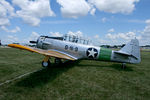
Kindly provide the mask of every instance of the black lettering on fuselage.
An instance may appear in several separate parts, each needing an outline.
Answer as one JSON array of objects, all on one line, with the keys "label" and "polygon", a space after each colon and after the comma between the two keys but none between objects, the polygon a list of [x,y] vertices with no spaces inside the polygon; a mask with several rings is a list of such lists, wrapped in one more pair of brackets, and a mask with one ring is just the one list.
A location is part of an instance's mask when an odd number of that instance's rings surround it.
[{"label": "black lettering on fuselage", "polygon": [[69,50],[77,52],[78,51],[78,47],[76,47],[65,45],[65,50]]}]

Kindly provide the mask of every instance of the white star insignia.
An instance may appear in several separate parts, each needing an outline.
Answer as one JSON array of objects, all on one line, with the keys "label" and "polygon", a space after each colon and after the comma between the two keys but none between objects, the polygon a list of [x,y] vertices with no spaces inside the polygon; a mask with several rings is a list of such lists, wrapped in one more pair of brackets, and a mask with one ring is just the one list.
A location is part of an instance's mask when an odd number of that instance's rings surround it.
[{"label": "white star insignia", "polygon": [[90,48],[92,49],[87,50],[88,54],[87,56],[90,57],[95,58],[95,57],[97,53],[97,49],[95,52],[94,48]]}]

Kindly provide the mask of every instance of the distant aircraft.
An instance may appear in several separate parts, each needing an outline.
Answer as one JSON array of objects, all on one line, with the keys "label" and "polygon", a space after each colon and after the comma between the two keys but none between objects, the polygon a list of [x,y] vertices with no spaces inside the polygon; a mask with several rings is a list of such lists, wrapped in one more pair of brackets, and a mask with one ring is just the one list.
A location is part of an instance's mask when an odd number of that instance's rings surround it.
[{"label": "distant aircraft", "polygon": [[73,60],[71,61],[82,59],[98,60],[103,61],[109,61],[122,63],[122,67],[125,68],[125,64],[128,63],[136,64],[141,62],[140,51],[139,43],[137,39],[132,39],[131,41],[118,51],[113,50],[96,46],[90,45],[89,44],[89,40],[87,40],[80,38],[76,36],[68,35],[66,35],[62,37],[55,37],[41,36],[36,40],[38,41],[30,41],[30,43],[36,43],[36,47],[22,46],[24,45],[14,44],[8,44],[9,47],[17,48],[29,51],[34,52],[41,54],[43,54],[45,57],[42,62],[42,66],[45,67],[49,67],[51,64],[50,60],[49,62],[50,57],[54,57],[55,59],[55,63],[60,63],[63,61],[60,59]]}]

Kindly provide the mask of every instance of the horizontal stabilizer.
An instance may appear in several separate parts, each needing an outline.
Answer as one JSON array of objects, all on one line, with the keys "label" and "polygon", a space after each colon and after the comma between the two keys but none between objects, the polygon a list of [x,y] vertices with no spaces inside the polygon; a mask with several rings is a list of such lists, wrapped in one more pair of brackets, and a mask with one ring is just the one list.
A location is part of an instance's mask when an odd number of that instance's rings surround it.
[{"label": "horizontal stabilizer", "polygon": [[132,55],[128,53],[123,51],[114,51],[115,53],[128,56],[130,56]]},{"label": "horizontal stabilizer", "polygon": [[114,51],[114,53],[115,53],[126,56],[131,56],[135,58],[135,59],[139,59],[137,57],[133,55],[126,52],[119,50],[121,51]]}]

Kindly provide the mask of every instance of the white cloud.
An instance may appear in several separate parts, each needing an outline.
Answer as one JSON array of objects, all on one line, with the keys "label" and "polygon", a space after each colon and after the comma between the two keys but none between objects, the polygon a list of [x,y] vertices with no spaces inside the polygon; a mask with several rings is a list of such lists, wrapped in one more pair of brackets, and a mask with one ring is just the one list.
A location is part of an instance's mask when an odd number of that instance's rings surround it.
[{"label": "white cloud", "polygon": [[18,43],[18,39],[19,40],[16,36],[11,35],[7,35],[3,40],[2,38],[2,43],[5,44],[14,43]]},{"label": "white cloud", "polygon": [[[57,4],[58,2],[61,6],[61,12],[64,17],[71,18],[76,18],[87,15],[89,12],[91,15],[95,15],[96,8],[100,11],[102,11],[112,13],[119,13],[128,14],[132,12],[135,8],[135,3],[137,3],[140,1],[138,0],[57,0]],[[104,20],[103,22],[105,22]]]},{"label": "white cloud", "polygon": [[9,41],[15,42],[18,41],[18,38],[14,36],[10,35],[7,36]]},{"label": "white cloud", "polygon": [[[57,0],[57,1],[61,6],[61,12],[64,17],[73,18],[78,18],[78,17],[87,15],[91,8],[89,4],[84,0]],[[94,13],[94,11],[91,12]]]},{"label": "white cloud", "polygon": [[142,44],[146,44],[144,45],[149,44],[150,44],[150,19],[149,19],[144,22],[147,24],[144,29],[141,36],[142,36],[141,39]]},{"label": "white cloud", "polygon": [[15,15],[14,12],[14,8],[9,4],[10,3],[4,0],[0,0],[0,26],[7,25],[9,25],[10,24],[9,17],[11,17]]},{"label": "white cloud", "polygon": [[137,38],[139,41],[141,46],[142,45],[149,45],[150,43],[150,19],[149,19],[145,21],[146,25],[144,29],[140,31],[132,31],[125,33],[118,33],[114,34],[110,33],[106,34],[105,38],[110,40],[107,41],[111,41],[110,44],[113,44],[126,43],[126,42],[131,40],[132,39]]},{"label": "white cloud", "polygon": [[22,19],[23,17],[24,23],[28,24],[32,26],[39,26],[40,22],[40,19],[36,17],[30,16],[31,15],[27,16],[29,15],[23,15],[19,14],[19,15]]},{"label": "white cloud", "polygon": [[150,24],[150,19],[149,19],[145,21],[146,24]]},{"label": "white cloud", "polygon": [[28,42],[31,41],[36,41],[40,35],[36,32],[32,32],[28,39],[27,38]]},{"label": "white cloud", "polygon": [[78,36],[79,37],[83,37],[83,33],[80,31],[78,31],[74,32],[70,31],[66,34],[71,35]]},{"label": "white cloud", "polygon": [[133,32],[126,32],[128,33],[124,33],[112,34],[110,33],[106,34],[106,37],[110,39],[118,39],[129,40],[134,38],[137,37],[135,33]]},{"label": "white cloud", "polygon": [[109,41],[103,38],[100,38],[98,34],[97,34],[93,37],[91,37],[92,41],[92,44],[98,46],[105,44],[110,44]]},{"label": "white cloud", "polygon": [[1,13],[0,17],[3,17],[9,15],[10,16],[14,16],[15,14],[14,13],[14,9],[10,4],[10,3],[4,0],[1,0],[0,3],[0,13]]},{"label": "white cloud", "polygon": [[139,2],[139,0],[88,0],[88,2],[96,6],[97,9],[101,11],[112,13],[119,13],[128,14],[132,12],[135,8],[135,3]]},{"label": "white cloud", "polygon": [[141,23],[139,24],[144,23],[146,22],[143,20],[135,19],[131,19],[133,20],[128,20],[128,22],[135,23]]},{"label": "white cloud", "polygon": [[95,15],[95,13],[96,9],[94,8],[92,8],[90,12],[91,15]]},{"label": "white cloud", "polygon": [[100,20],[104,23],[108,20],[106,19],[108,18],[104,17]]},{"label": "white cloud", "polygon": [[3,19],[1,16],[0,21],[0,26],[5,26],[10,24],[10,23],[9,19],[4,17]]},{"label": "white cloud", "polygon": [[106,37],[104,38],[109,39],[110,42],[111,40],[113,44],[121,43],[125,43],[125,42],[130,40],[136,38],[139,40],[141,46],[142,45],[149,45],[150,43],[150,19],[149,19],[145,21],[146,25],[144,29],[140,31],[134,31],[136,32],[131,31],[126,33],[118,33],[114,34],[110,33],[106,34]]},{"label": "white cloud", "polygon": [[[69,31],[68,30],[67,35],[72,35],[80,37],[83,37],[83,33],[80,31],[72,32],[74,31]],[[59,32],[50,32],[50,35],[54,37],[60,37],[64,35],[65,34],[63,34]]]},{"label": "white cloud", "polygon": [[56,20],[52,21],[51,20],[47,21],[43,21],[40,23],[45,24],[77,24],[78,22],[79,21],[67,20]]},{"label": "white cloud", "polygon": [[21,31],[20,27],[16,26],[16,28],[11,30],[7,29],[5,26],[1,26],[1,29],[7,32],[12,33],[16,33]]},{"label": "white cloud", "polygon": [[111,44],[111,42],[107,40],[99,38],[98,40],[97,38],[97,46],[109,44]]},{"label": "white cloud", "polygon": [[40,35],[36,32],[32,32],[27,38],[20,40],[20,44],[21,43],[25,44],[23,43],[27,44],[25,43],[30,43],[30,41],[37,41],[37,39],[38,39]]},{"label": "white cloud", "polygon": [[99,35],[95,35],[94,38],[98,39],[99,37]]},{"label": "white cloud", "polygon": [[116,31],[112,28],[108,30],[108,32],[112,32]]},{"label": "white cloud", "polygon": [[[114,34],[110,33],[106,34],[105,37],[109,42],[109,43],[113,45],[126,43],[130,41],[131,39],[138,38],[136,39],[141,40],[141,35],[136,34],[135,32],[130,31],[126,33],[118,33]],[[141,42],[141,41],[140,40],[140,42]]]},{"label": "white cloud", "polygon": [[33,26],[38,26],[40,22],[40,18],[48,16],[55,16],[54,12],[51,10],[50,5],[50,1],[48,0],[34,0],[36,1],[30,0],[13,0],[13,2],[12,0],[13,4],[17,5],[21,10],[17,10],[16,12],[17,16],[22,18],[24,22],[29,24]]},{"label": "white cloud", "polygon": [[50,32],[50,35],[53,37],[60,37],[64,35],[58,32]]}]

